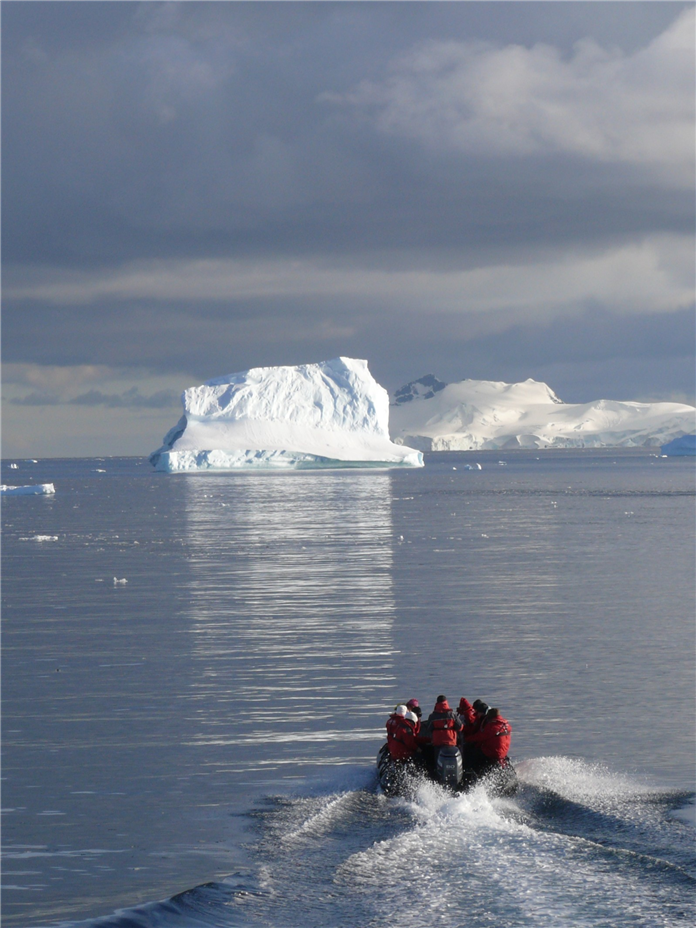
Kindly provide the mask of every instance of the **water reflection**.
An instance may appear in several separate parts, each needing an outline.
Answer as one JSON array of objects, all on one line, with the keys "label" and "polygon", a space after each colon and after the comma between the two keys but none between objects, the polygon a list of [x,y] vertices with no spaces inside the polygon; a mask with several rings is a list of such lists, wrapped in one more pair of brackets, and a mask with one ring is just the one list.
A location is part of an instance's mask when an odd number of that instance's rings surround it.
[{"label": "water reflection", "polygon": [[375,739],[375,711],[389,702],[394,685],[392,630],[395,610],[392,583],[392,534],[390,482],[387,474],[314,474],[191,476],[186,479],[186,534],[190,555],[190,597],[194,660],[198,743],[235,745],[234,755],[244,769],[294,763],[300,754],[310,751],[325,764],[355,757],[357,739],[365,742],[364,750],[371,754]]}]

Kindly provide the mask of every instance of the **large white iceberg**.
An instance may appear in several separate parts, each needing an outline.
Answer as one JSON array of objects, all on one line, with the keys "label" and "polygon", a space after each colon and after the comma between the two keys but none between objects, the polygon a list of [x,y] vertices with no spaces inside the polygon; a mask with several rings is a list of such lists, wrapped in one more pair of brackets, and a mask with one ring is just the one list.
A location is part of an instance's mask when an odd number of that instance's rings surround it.
[{"label": "large white iceberg", "polygon": [[509,383],[472,380],[446,385],[429,375],[396,391],[390,417],[392,440],[426,451],[542,448],[656,447],[696,430],[696,407],[678,403],[647,403],[600,400],[585,404],[564,404],[546,384],[529,379],[522,383]]},{"label": "large white iceberg", "polygon": [[184,414],[177,425],[167,433],[160,448],[149,456],[156,470],[171,472],[261,468],[359,467],[422,466],[422,453],[402,444],[393,444],[389,437],[389,395],[370,375],[366,361],[347,358],[339,358],[325,362],[298,366],[256,368],[210,380],[183,392]]}]

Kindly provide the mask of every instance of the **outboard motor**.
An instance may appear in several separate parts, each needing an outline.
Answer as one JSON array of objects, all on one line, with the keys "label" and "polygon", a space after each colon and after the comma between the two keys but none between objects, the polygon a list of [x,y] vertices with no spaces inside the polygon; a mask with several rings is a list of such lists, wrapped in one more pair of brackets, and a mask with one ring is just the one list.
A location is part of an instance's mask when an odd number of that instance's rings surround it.
[{"label": "outboard motor", "polygon": [[461,754],[458,747],[454,746],[442,746],[439,750],[436,763],[436,772],[437,778],[442,785],[454,790],[458,789],[462,780],[463,774],[463,763]]}]

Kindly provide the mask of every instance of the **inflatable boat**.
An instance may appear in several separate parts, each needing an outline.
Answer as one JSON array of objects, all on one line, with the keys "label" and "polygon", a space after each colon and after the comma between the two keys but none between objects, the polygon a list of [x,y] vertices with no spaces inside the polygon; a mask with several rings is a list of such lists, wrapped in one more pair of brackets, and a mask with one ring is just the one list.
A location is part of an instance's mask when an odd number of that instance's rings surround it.
[{"label": "inflatable boat", "polygon": [[377,756],[377,772],[379,784],[385,795],[391,797],[412,795],[420,781],[424,779],[434,782],[455,793],[466,792],[481,782],[491,796],[510,796],[515,794],[520,786],[517,775],[511,762],[507,758],[478,773],[471,769],[465,768],[460,750],[454,746],[441,747],[435,754],[431,746],[426,745],[422,754],[406,761],[398,761],[392,758],[385,742]]}]

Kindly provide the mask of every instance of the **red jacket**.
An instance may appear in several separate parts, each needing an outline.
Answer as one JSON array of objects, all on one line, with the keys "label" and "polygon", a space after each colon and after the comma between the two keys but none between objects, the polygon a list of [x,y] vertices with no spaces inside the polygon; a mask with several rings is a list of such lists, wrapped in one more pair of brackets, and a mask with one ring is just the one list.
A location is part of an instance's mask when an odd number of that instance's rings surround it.
[{"label": "red jacket", "polygon": [[471,726],[475,726],[480,727],[480,723],[481,717],[465,697],[461,697],[458,709],[458,714],[463,721],[465,730]]},{"label": "red jacket", "polygon": [[506,757],[509,750],[511,738],[511,724],[500,715],[498,718],[483,721],[479,731],[469,733],[465,728],[464,735],[465,743],[478,745],[482,753],[491,760],[500,761]]},{"label": "red jacket", "polygon": [[419,746],[416,737],[419,725],[394,713],[389,718],[386,724],[387,732],[387,743],[391,757],[397,760],[407,760],[417,752]]},{"label": "red jacket", "polygon": [[432,744],[435,746],[442,746],[447,745],[456,746],[457,742],[457,732],[462,730],[462,724],[446,700],[435,704],[434,710],[429,716],[428,721],[432,723]]},{"label": "red jacket", "polygon": [[485,715],[475,710],[466,698],[462,696],[458,708],[458,715],[465,725],[459,735],[461,748],[471,734],[478,733],[482,725]]}]

